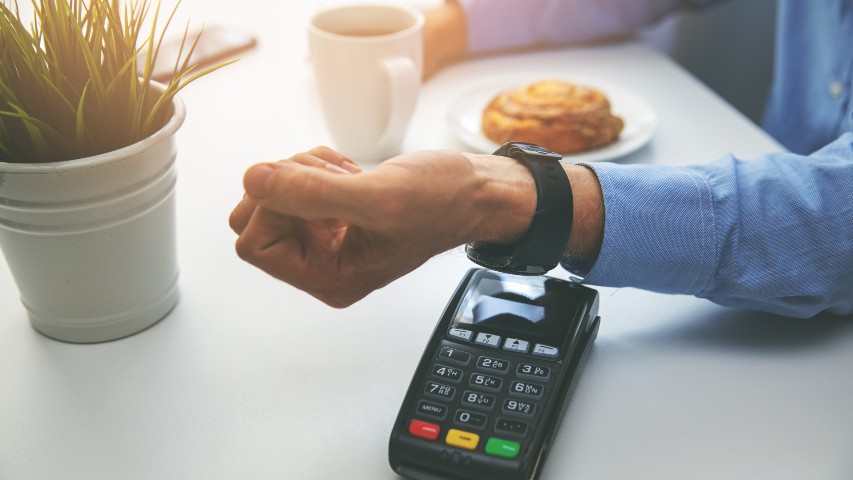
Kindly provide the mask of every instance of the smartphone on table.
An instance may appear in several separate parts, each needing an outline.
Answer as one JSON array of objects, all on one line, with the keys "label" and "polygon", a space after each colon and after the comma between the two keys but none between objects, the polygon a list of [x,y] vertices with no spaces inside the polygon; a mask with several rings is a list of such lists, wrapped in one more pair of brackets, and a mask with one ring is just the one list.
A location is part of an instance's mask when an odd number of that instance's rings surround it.
[{"label": "smartphone on table", "polygon": [[[231,27],[216,26],[202,30],[197,44],[189,60],[189,65],[196,65],[195,72],[218,63],[232,59],[238,54],[254,48],[257,44],[256,38],[250,33]],[[176,62],[183,62],[199,31],[194,34],[188,34],[182,48],[182,38],[172,38],[164,41],[160,46],[151,78],[160,82],[167,82],[174,76]],[[146,51],[144,48],[140,54],[140,62],[144,62]]]}]

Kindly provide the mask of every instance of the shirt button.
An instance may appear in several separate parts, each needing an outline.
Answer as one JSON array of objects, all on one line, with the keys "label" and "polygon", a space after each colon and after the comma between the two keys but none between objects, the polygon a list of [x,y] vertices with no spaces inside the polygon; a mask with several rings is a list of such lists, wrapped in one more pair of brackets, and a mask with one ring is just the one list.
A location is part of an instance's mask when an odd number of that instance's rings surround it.
[{"label": "shirt button", "polygon": [[829,92],[831,96],[835,99],[839,99],[842,95],[843,91],[843,85],[838,81],[833,81],[829,86]]}]

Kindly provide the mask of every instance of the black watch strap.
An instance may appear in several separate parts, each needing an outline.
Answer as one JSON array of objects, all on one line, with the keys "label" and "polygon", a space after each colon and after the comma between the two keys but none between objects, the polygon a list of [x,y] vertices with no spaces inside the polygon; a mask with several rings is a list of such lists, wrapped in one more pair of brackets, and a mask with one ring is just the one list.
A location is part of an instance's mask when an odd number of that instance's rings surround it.
[{"label": "black watch strap", "polygon": [[562,257],[572,227],[573,199],[571,186],[567,176],[560,163],[562,156],[537,145],[518,142],[510,142],[501,146],[494,154],[513,158],[525,163],[531,172],[536,185],[537,195],[537,206],[530,227],[517,244],[499,244],[479,241],[466,244],[466,252],[470,260],[487,268],[507,273],[522,275],[541,275],[556,267]]}]

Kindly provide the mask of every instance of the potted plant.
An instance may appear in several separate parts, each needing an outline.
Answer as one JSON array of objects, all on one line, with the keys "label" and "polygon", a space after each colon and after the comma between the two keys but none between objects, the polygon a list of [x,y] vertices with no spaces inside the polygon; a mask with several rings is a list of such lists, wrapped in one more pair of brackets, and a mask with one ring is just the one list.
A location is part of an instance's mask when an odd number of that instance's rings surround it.
[{"label": "potted plant", "polygon": [[189,38],[184,28],[181,52],[175,61],[173,79],[162,85],[150,79],[165,33],[174,16],[174,9],[158,30],[159,0],[150,24],[142,28],[152,8],[147,0],[132,0],[125,6],[114,0],[32,0],[32,22],[27,27],[17,4],[0,3],[0,244],[33,327],[49,337],[65,341],[85,343],[112,340],[141,331],[167,315],[178,299],[174,206],[175,166],[175,133],[184,121],[185,107],[176,94],[189,83],[224,64],[200,71],[188,61],[200,37]]}]

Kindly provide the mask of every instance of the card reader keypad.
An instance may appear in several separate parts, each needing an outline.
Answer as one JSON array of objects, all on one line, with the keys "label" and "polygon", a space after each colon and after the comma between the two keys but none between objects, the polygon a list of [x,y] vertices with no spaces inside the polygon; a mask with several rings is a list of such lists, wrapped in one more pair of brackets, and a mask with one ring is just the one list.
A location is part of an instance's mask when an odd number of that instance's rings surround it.
[{"label": "card reader keypad", "polygon": [[[513,459],[523,451],[526,437],[533,434],[532,425],[542,409],[553,380],[546,356],[536,355],[536,348],[550,352],[552,348],[537,344],[532,347],[527,340],[512,338],[501,338],[497,335],[469,334],[454,328],[448,335],[448,340],[443,341],[430,369],[430,378],[424,380],[423,399],[418,404],[409,429],[411,435],[431,441],[442,442],[448,446],[468,451],[479,451],[491,456]],[[504,355],[498,358],[496,350],[517,354],[512,356]]]},{"label": "card reader keypad", "polygon": [[546,276],[521,277],[474,267],[467,273],[444,310],[420,360],[394,424],[388,450],[389,462],[396,473],[412,478],[497,479],[516,480],[536,478],[586,360],[598,329],[598,293],[577,283]]}]

